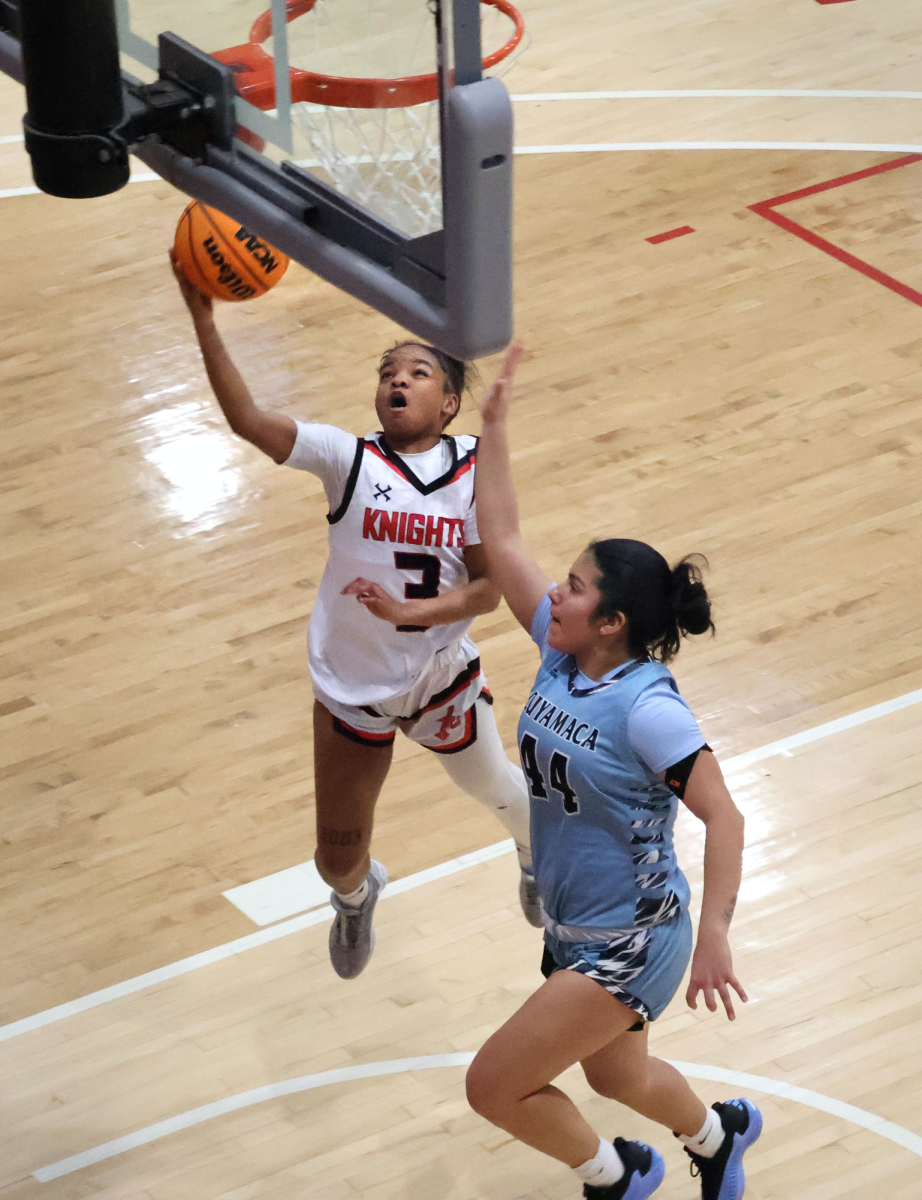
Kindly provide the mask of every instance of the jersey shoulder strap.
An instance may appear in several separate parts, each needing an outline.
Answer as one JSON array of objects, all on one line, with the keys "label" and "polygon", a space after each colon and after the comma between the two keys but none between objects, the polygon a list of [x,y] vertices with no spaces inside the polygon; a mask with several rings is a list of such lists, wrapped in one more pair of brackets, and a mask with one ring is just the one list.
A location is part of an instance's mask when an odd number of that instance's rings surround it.
[{"label": "jersey shoulder strap", "polygon": [[335,511],[327,514],[326,519],[330,525],[336,524],[345,516],[352,499],[360,472],[366,444],[364,438],[356,438],[357,443],[355,454],[346,483],[342,499],[339,505]]}]

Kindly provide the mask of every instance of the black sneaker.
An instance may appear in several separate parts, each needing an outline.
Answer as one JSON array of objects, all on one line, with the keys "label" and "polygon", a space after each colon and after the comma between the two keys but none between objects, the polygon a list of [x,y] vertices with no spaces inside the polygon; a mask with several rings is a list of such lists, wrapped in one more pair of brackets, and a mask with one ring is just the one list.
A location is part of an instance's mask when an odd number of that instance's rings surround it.
[{"label": "black sneaker", "polygon": [[715,1155],[709,1158],[698,1155],[685,1147],[685,1151],[692,1160],[691,1171],[693,1177],[700,1175],[702,1200],[742,1200],[745,1189],[745,1176],[742,1165],[744,1151],[757,1140],[762,1130],[762,1118],[759,1109],[744,1098],[711,1105],[719,1117],[725,1134],[723,1142]]},{"label": "black sneaker", "polygon": [[663,1160],[656,1150],[644,1143],[616,1138],[614,1142],[615,1149],[624,1166],[625,1173],[616,1183],[605,1187],[583,1186],[583,1196],[589,1200],[646,1200],[659,1186],[663,1179],[665,1170]]}]

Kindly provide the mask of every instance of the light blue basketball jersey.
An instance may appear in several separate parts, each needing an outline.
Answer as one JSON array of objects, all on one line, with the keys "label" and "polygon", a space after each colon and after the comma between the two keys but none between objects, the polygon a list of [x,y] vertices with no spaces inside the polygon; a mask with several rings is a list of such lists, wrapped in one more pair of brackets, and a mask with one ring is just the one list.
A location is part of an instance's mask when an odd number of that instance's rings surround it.
[{"label": "light blue basketball jersey", "polygon": [[518,736],[521,760],[531,793],[531,834],[536,880],[546,914],[554,924],[553,934],[564,940],[593,940],[593,932],[649,927],[666,921],[688,907],[689,886],[674,857],[673,830],[678,804],[676,797],[628,745],[628,719],[637,696],[657,681],[665,680],[679,692],[667,667],[653,661],[632,661],[606,680],[587,688],[572,656],[555,651],[544,643],[541,667],[519,723]]}]

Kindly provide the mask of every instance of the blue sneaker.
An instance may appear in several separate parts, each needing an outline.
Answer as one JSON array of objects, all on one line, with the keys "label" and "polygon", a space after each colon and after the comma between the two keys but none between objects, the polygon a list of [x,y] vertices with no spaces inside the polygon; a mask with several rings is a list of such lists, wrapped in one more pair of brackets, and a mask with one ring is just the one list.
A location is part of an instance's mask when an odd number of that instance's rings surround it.
[{"label": "blue sneaker", "polygon": [[742,1165],[743,1154],[760,1136],[762,1129],[762,1117],[758,1108],[744,1098],[711,1105],[719,1116],[725,1135],[724,1140],[716,1154],[711,1159],[698,1155],[684,1147],[692,1161],[691,1172],[693,1176],[700,1176],[702,1200],[742,1200],[745,1189],[745,1176]]},{"label": "blue sneaker", "polygon": [[614,1142],[615,1149],[624,1166],[625,1174],[614,1184],[604,1187],[584,1185],[583,1194],[587,1200],[645,1200],[658,1188],[664,1177],[665,1169],[663,1160],[656,1150],[644,1143],[616,1138]]}]

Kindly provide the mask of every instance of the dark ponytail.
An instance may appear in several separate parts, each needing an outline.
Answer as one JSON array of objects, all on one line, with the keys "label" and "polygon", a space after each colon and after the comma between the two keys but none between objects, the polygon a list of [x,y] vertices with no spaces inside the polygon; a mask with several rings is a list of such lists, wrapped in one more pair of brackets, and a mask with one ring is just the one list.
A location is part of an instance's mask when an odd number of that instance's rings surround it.
[{"label": "dark ponytail", "polygon": [[630,539],[608,539],[591,543],[589,547],[600,573],[598,584],[601,597],[595,616],[611,616],[620,611],[627,620],[629,644],[632,653],[638,656],[648,655],[665,663],[678,653],[682,637],[689,634],[702,634],[714,628],[710,613],[710,602],[704,585],[698,559],[707,565],[702,556],[687,556],[671,569],[663,556],[645,543]]}]

